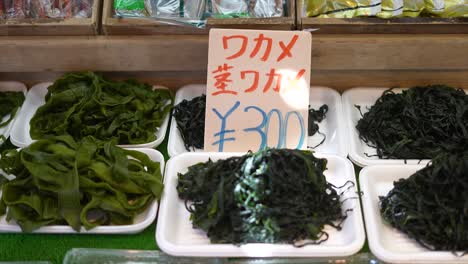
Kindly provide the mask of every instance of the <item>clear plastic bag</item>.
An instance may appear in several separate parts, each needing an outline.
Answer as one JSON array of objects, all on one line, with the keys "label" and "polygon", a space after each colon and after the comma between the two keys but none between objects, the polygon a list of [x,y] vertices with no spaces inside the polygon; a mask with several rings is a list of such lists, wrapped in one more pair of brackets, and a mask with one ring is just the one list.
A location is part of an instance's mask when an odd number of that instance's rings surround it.
[{"label": "clear plastic bag", "polygon": [[208,0],[209,10],[211,13],[212,17],[218,18],[222,18],[245,17],[249,17],[248,8],[248,4],[246,0],[213,0],[209,1]]},{"label": "clear plastic bag", "polygon": [[145,6],[148,13],[151,17],[172,18],[176,18],[180,17],[180,0],[145,0]]},{"label": "clear plastic bag", "polygon": [[169,25],[192,26],[199,28],[204,28],[205,24],[205,12],[206,0],[144,0],[145,2],[146,13],[147,13],[149,17],[153,18],[161,23],[164,23]]},{"label": "clear plastic bag", "polygon": [[253,17],[260,18],[275,17],[279,17],[284,15],[284,5],[285,5],[283,0],[211,0],[207,2],[208,6],[207,10],[210,12],[211,16],[218,18],[222,18],[243,17]]},{"label": "clear plastic bag", "polygon": [[251,2],[253,6],[251,9],[252,11],[250,12],[253,17],[261,18],[270,17],[280,17],[284,16],[283,0],[253,0]]},{"label": "clear plastic bag", "polygon": [[195,20],[203,20],[205,16],[206,6],[206,1],[204,0],[185,0],[184,3],[183,13],[183,17],[188,19]]},{"label": "clear plastic bag", "polygon": [[145,0],[145,5],[146,11],[148,15],[154,18],[171,19],[178,21],[184,21],[186,17],[186,19],[191,19],[202,20],[205,15],[205,10],[206,0]]}]

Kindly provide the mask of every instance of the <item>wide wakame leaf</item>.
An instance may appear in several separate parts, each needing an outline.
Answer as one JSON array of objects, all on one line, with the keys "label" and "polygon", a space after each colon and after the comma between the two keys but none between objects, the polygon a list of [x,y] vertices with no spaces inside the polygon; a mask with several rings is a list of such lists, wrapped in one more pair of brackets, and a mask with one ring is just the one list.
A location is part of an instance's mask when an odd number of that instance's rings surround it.
[{"label": "wide wakame leaf", "polygon": [[0,161],[0,168],[16,176],[16,178],[3,184],[3,193],[0,204],[0,210],[7,208],[7,219],[14,219],[21,227],[24,232],[30,232],[45,225],[56,224],[67,224],[79,231],[82,225],[88,230],[99,225],[114,225],[131,224],[135,216],[144,211],[154,199],[160,199],[163,187],[159,163],[151,160],[143,153],[121,149],[112,142],[103,142],[91,137],[85,137],[79,144],[71,136],[67,135],[40,140],[21,150],[12,150],[4,153]]},{"label": "wide wakame leaf", "polygon": [[120,144],[141,144],[156,140],[156,132],[172,108],[172,96],[167,88],[154,90],[150,85],[139,83],[135,81],[113,82],[104,79],[100,76],[89,72],[79,74],[68,74],[59,79],[49,87],[46,97],[46,103],[37,110],[30,123],[30,134],[33,139],[39,139],[51,136],[70,135],[76,140],[80,140],[88,136],[92,136],[100,140],[115,140]]}]

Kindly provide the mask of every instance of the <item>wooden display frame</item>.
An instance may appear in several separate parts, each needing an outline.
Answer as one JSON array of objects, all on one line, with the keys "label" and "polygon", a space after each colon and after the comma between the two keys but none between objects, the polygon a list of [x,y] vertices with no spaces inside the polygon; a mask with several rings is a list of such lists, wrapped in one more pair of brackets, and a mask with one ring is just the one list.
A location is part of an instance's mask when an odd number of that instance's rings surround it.
[{"label": "wooden display frame", "polygon": [[409,18],[411,17],[384,19],[373,17],[347,18],[318,18],[302,17],[302,12],[303,0],[297,0],[297,19],[296,21],[298,29],[306,30],[313,29],[319,29],[313,34],[468,34],[468,17],[460,18],[441,18],[423,17]]},{"label": "wooden display frame", "polygon": [[99,34],[99,30],[101,18],[101,14],[102,0],[94,0],[92,16],[88,18],[52,19],[22,19],[6,20],[0,21],[0,36],[74,36],[97,35]]},{"label": "wooden display frame", "polygon": [[188,26],[187,27],[169,24],[151,19],[143,18],[118,18],[114,17],[113,0],[104,0],[103,11],[102,27],[104,35],[156,35],[160,34],[183,35],[201,35],[208,34],[209,28],[230,28],[253,29],[278,30],[290,30],[295,29],[295,19],[296,9],[295,0],[287,0],[288,6],[288,17],[262,18],[237,18],[219,19],[209,18],[207,21],[206,29],[199,29]]},{"label": "wooden display frame", "polygon": [[[175,89],[187,84],[206,83],[207,70],[208,36],[202,35],[194,36],[159,35],[155,36],[137,36],[55,37],[0,37],[0,46],[3,53],[0,60],[0,80],[20,80],[30,84],[53,80],[65,72],[73,72],[91,70],[105,73],[111,78],[135,78]],[[319,34],[312,37],[311,84],[317,86],[327,86],[342,91],[358,86],[377,87],[403,87],[432,84],[444,84],[468,89],[468,34]]]}]

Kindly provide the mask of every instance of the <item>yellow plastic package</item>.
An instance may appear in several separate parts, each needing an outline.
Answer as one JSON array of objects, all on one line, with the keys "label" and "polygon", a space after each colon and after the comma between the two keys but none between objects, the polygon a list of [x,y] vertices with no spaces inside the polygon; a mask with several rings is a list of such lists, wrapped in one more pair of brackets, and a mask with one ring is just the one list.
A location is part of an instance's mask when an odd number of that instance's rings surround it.
[{"label": "yellow plastic package", "polygon": [[446,18],[455,17],[468,17],[468,0],[445,0],[445,3],[444,10],[436,15]]},{"label": "yellow plastic package", "polygon": [[418,17],[425,8],[425,0],[403,0],[403,16],[406,17]]},{"label": "yellow plastic package", "polygon": [[361,16],[374,16],[381,11],[381,0],[303,0],[303,16],[312,17],[324,17],[345,18],[349,18]]},{"label": "yellow plastic package", "polygon": [[377,15],[377,17],[384,18],[384,19],[401,16],[403,13],[404,4],[403,6],[403,0],[382,0],[381,6],[381,10]]},{"label": "yellow plastic package", "polygon": [[444,0],[425,0],[425,7],[424,12],[429,14],[432,15],[437,15],[443,12],[444,10]]}]

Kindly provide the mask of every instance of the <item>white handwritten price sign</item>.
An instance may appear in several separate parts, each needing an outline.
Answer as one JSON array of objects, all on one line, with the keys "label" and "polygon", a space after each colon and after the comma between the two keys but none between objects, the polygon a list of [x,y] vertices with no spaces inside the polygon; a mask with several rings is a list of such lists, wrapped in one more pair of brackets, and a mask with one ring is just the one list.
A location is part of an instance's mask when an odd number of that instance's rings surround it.
[{"label": "white handwritten price sign", "polygon": [[311,34],[307,32],[248,30],[212,29],[210,33],[209,44],[209,57],[207,81],[207,94],[204,151],[235,152],[256,151],[266,147],[303,149],[307,147],[307,133],[311,54]]}]

